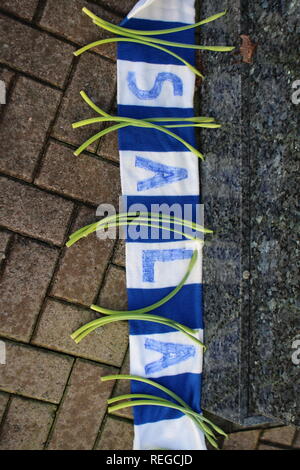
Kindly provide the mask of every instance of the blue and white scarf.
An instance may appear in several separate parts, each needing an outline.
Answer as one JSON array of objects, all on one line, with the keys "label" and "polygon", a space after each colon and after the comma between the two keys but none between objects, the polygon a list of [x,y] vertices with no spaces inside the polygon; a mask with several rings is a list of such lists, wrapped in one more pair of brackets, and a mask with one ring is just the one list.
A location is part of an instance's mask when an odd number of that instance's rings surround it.
[{"label": "blue and white scarf", "polygon": [[[119,141],[122,187],[122,193],[127,199],[127,209],[133,211],[135,204],[143,204],[148,212],[153,212],[153,204],[178,204],[182,207],[189,203],[193,209],[199,204],[199,183],[198,158],[176,140],[156,130],[137,127],[127,127],[119,131]],[[142,45],[122,42],[118,46],[118,115],[136,118],[159,117],[194,117],[193,101],[195,82],[195,75],[177,59],[162,51]],[[131,374],[150,378],[178,394],[196,411],[200,412],[202,360],[202,350],[180,333],[164,325],[138,321],[130,321],[130,362]],[[177,286],[186,272],[194,250],[200,248],[196,242],[188,240],[176,240],[174,235],[167,241],[161,232],[149,239],[141,233],[141,238],[137,239],[134,232],[129,232],[126,247],[126,261],[129,310],[140,308],[161,299]],[[203,434],[190,418],[175,410],[152,406],[134,407],[134,421],[135,429],[134,450],[143,450],[160,448],[182,450],[201,450],[206,448]],[[129,28],[145,30],[167,29],[195,22],[194,0],[141,0],[129,14],[122,24]],[[202,256],[198,256],[197,263],[183,288],[174,298],[152,313],[173,319],[197,330],[201,340],[203,335],[202,312]],[[194,30],[189,30],[165,35],[164,39],[187,43],[194,43]],[[174,131],[192,145],[196,145],[194,128],[180,128]],[[143,383],[132,381],[132,393],[152,394],[154,389]],[[172,49],[189,62],[195,65],[195,52],[191,49]],[[156,395],[164,396],[157,389]]]}]

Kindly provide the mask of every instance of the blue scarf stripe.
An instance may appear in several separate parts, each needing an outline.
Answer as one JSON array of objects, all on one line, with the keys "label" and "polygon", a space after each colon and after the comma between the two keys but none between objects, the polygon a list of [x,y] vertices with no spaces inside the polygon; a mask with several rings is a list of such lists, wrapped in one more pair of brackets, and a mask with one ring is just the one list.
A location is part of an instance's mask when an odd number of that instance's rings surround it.
[{"label": "blue scarf stripe", "polygon": [[[148,46],[129,43],[121,43],[118,48],[118,59],[139,62],[137,61],[158,64],[171,64],[183,66],[182,62],[163,52]],[[184,26],[184,23],[162,21],[144,20],[131,18],[130,20],[126,19],[122,24],[128,28],[140,30],[154,30],[174,28]],[[180,42],[188,44],[194,44],[194,30],[188,30],[180,33],[172,33],[161,36],[162,39],[167,41]],[[163,46],[164,47],[171,50],[189,62],[193,65],[195,64],[195,51],[191,49]],[[134,58],[132,53],[134,48]]]},{"label": "blue scarf stripe", "polygon": [[[192,391],[201,389],[202,379],[202,374],[185,373],[173,376],[163,376],[159,378],[153,378],[154,381],[170,389],[180,396],[184,401],[188,402],[195,411],[201,412],[199,397],[197,397]],[[169,419],[176,419],[182,416],[181,412],[174,410],[152,406],[146,406],[142,409],[138,408],[134,408],[135,425],[141,425],[147,423],[156,422]],[[132,388],[132,393],[139,393],[152,394],[176,402],[169,397],[169,396],[157,389],[154,390],[151,386],[134,381],[132,381],[131,390]]]},{"label": "blue scarf stripe", "polygon": [[[187,284],[169,301],[151,313],[173,319],[173,320],[184,323],[187,326],[194,329],[203,329],[202,308],[202,285],[196,284]],[[131,309],[136,309],[142,306],[150,305],[168,295],[176,286],[164,288],[154,289],[138,289],[128,288],[128,302]],[[132,321],[130,324],[130,334],[152,334],[162,332],[175,331],[163,325],[140,321]]]}]

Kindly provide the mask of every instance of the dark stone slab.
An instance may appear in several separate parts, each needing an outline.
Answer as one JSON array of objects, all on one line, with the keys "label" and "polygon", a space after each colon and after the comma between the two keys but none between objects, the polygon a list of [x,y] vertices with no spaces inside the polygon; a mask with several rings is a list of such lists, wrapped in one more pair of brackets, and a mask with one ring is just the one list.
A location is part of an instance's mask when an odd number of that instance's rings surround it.
[{"label": "dark stone slab", "polygon": [[[204,251],[204,279],[205,341],[208,347],[204,360],[203,409],[229,421],[248,427],[278,422],[300,425],[299,365],[292,362],[293,345],[300,333],[299,306],[299,242],[296,235],[299,231],[299,206],[297,192],[299,185],[299,162],[300,148],[299,127],[300,105],[292,104],[293,82],[300,78],[300,70],[296,60],[296,46],[293,42],[299,26],[298,3],[291,1],[258,1],[252,2],[233,2],[227,18],[211,24],[201,31],[203,43],[239,40],[239,33],[248,34],[258,46],[253,65],[234,62],[231,57],[202,55],[206,79],[202,85],[201,114],[214,116],[224,124],[222,130],[201,131],[201,147],[207,158],[201,169],[202,199],[204,203],[205,224],[216,232],[211,239],[207,239]],[[210,2],[204,0],[202,17],[212,14]],[[225,0],[218,7],[219,12],[228,4]]]}]

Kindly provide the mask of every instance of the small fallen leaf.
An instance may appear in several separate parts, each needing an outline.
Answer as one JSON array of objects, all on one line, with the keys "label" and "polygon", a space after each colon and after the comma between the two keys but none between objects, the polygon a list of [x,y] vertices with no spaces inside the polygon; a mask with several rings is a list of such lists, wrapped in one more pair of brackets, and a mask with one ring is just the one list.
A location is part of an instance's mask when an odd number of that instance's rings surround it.
[{"label": "small fallen leaf", "polygon": [[253,43],[249,35],[241,35],[242,43],[240,47],[240,53],[242,57],[242,62],[245,63],[252,64],[253,62],[253,56],[257,47],[257,44]]}]

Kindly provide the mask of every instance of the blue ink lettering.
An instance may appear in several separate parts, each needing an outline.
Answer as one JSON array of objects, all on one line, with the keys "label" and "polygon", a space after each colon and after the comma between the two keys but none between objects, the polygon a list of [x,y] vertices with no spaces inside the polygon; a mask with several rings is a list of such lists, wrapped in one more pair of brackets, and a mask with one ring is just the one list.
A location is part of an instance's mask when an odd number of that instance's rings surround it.
[{"label": "blue ink lettering", "polygon": [[154,282],[154,268],[155,262],[166,262],[171,261],[188,259],[192,258],[193,254],[193,250],[181,249],[155,250],[147,250],[143,251],[143,282]]},{"label": "blue ink lettering", "polygon": [[188,178],[188,173],[186,169],[182,168],[165,165],[139,156],[137,156],[136,159],[135,166],[155,173],[153,177],[143,181],[139,181],[137,184],[137,191],[144,191],[182,180]]},{"label": "blue ink lettering", "polygon": [[145,366],[145,372],[147,376],[160,371],[171,366],[187,360],[190,358],[195,356],[196,352],[196,348],[191,345],[185,345],[177,343],[165,343],[154,339],[146,338],[145,343],[145,349],[146,349],[158,352],[162,354],[162,357],[158,360],[154,362],[150,363]]},{"label": "blue ink lettering", "polygon": [[135,72],[128,72],[127,78],[128,86],[131,91],[138,99],[143,100],[152,100],[157,98],[161,93],[164,82],[168,81],[172,82],[173,86],[173,90],[174,96],[183,96],[183,82],[178,76],[173,73],[165,72],[158,73],[154,85],[151,90],[142,90],[138,88],[136,81],[136,76]]}]

